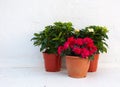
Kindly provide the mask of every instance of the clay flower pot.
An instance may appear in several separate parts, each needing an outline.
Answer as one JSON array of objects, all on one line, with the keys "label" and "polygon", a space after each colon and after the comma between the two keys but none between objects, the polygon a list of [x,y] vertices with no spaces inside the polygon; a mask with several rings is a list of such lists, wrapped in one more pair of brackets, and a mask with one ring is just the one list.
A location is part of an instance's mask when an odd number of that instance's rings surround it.
[{"label": "clay flower pot", "polygon": [[99,54],[95,54],[94,56],[94,60],[92,60],[91,59],[89,68],[88,72],[95,72],[97,69],[98,64]]},{"label": "clay flower pot", "polygon": [[45,66],[45,70],[49,72],[56,72],[60,71],[61,67],[61,57],[59,55],[55,54],[53,54],[43,53],[44,61]]},{"label": "clay flower pot", "polygon": [[69,76],[75,78],[81,78],[86,77],[88,70],[90,62],[88,59],[78,57],[74,56],[66,56],[66,65],[68,73]]}]

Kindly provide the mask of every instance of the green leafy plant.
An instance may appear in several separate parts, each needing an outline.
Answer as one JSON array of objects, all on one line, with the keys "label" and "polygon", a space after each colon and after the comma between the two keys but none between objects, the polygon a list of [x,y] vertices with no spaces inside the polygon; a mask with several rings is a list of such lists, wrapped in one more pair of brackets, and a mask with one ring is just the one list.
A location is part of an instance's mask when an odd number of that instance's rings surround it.
[{"label": "green leafy plant", "polygon": [[59,45],[63,44],[66,40],[67,38],[73,35],[74,28],[72,27],[72,23],[70,22],[63,22],[65,23],[60,22],[56,22],[52,25],[46,26],[44,30],[39,33],[34,33],[34,37],[30,40],[34,40],[34,45],[36,46],[40,46],[40,51],[42,51],[48,53],[57,53],[57,49]]},{"label": "green leafy plant", "polygon": [[101,53],[99,52],[104,53],[105,52],[106,54],[108,45],[106,42],[106,39],[108,39],[107,31],[108,33],[108,31],[106,27],[98,26],[90,26],[88,27],[84,28],[86,29],[82,29],[79,31],[80,32],[76,34],[76,37],[82,37],[80,38],[88,37],[92,38],[94,41],[94,43],[98,50],[97,49],[97,53]]}]

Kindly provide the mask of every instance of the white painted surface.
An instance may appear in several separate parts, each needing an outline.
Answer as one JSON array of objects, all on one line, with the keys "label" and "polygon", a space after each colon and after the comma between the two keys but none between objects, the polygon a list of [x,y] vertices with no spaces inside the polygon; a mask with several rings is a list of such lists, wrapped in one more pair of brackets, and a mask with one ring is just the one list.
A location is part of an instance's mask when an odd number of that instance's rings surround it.
[{"label": "white painted surface", "polygon": [[59,72],[45,72],[43,68],[10,68],[0,68],[0,83],[1,87],[120,87],[120,82],[119,84],[120,78],[120,74],[119,76],[120,68],[120,67],[117,66],[113,64],[112,66],[108,64],[103,65],[101,64],[97,72],[93,73],[88,73],[86,78],[82,78],[78,79],[76,78],[72,78],[67,75],[67,71],[65,70],[63,70]]},{"label": "white painted surface", "polygon": [[108,42],[109,46],[108,53],[106,54],[101,54],[100,59],[100,63],[116,63],[120,64],[120,51],[119,53],[120,45],[119,47],[120,42],[119,37],[120,39],[120,33],[119,35],[120,29],[120,9],[119,11],[120,5],[119,6],[120,1],[118,0],[0,0],[0,67],[38,67],[43,66],[43,61],[41,53],[39,52],[39,48],[32,45],[34,43],[29,40],[33,37],[33,33],[44,29],[44,26],[51,24],[56,21],[69,21],[73,22],[74,26],[77,28],[83,28],[88,25],[94,25],[92,24],[99,25],[104,25],[108,27],[109,31],[109,38]]}]

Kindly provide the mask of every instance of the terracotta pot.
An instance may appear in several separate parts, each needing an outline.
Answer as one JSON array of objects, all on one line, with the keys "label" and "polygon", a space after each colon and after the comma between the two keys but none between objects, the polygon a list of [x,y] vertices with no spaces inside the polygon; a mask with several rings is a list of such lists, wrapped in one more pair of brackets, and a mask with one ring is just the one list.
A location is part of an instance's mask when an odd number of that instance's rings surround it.
[{"label": "terracotta pot", "polygon": [[97,69],[98,64],[99,54],[95,54],[94,56],[94,60],[92,60],[91,59],[89,68],[88,72],[95,72]]},{"label": "terracotta pot", "polygon": [[59,55],[55,54],[53,54],[43,53],[44,61],[45,66],[45,70],[49,72],[55,72],[60,71],[61,67],[61,57]]},{"label": "terracotta pot", "polygon": [[74,56],[66,56],[66,65],[68,73],[69,76],[75,78],[81,78],[86,77],[88,70],[90,62],[88,59],[86,59]]}]

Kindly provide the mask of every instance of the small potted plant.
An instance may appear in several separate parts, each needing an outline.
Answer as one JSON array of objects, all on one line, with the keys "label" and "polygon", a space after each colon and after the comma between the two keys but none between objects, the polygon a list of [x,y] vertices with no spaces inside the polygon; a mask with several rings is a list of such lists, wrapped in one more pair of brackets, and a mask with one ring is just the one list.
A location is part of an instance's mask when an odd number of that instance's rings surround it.
[{"label": "small potted plant", "polygon": [[57,50],[58,46],[64,43],[67,37],[71,36],[72,35],[72,31],[74,31],[74,27],[73,29],[72,24],[71,22],[63,22],[65,23],[60,22],[56,22],[52,25],[46,26],[44,30],[39,33],[35,33],[33,38],[31,39],[34,40],[34,45],[36,46],[40,46],[40,51],[43,52],[44,61],[45,63],[45,67],[46,71],[53,72],[60,71],[61,65],[61,57],[57,54]]},{"label": "small potted plant", "polygon": [[66,65],[68,73],[68,74],[70,77],[79,78],[86,77],[88,70],[90,62],[90,59],[93,57],[97,50],[97,48],[94,44],[93,40],[92,39],[87,37],[83,38],[81,38],[69,37],[66,42],[62,45],[61,44],[58,48],[58,54],[62,56],[65,56],[66,60]]},{"label": "small potted plant", "polygon": [[98,26],[88,26],[90,27],[86,27],[85,29],[80,30],[78,37],[84,38],[85,37],[89,37],[93,39],[94,43],[97,48],[97,51],[95,55],[93,60],[90,62],[90,66],[88,71],[91,72],[95,72],[97,70],[99,55],[100,53],[104,53],[105,52],[106,54],[108,45],[106,42],[106,39],[108,39],[107,31],[108,33],[108,31],[106,27]]}]

